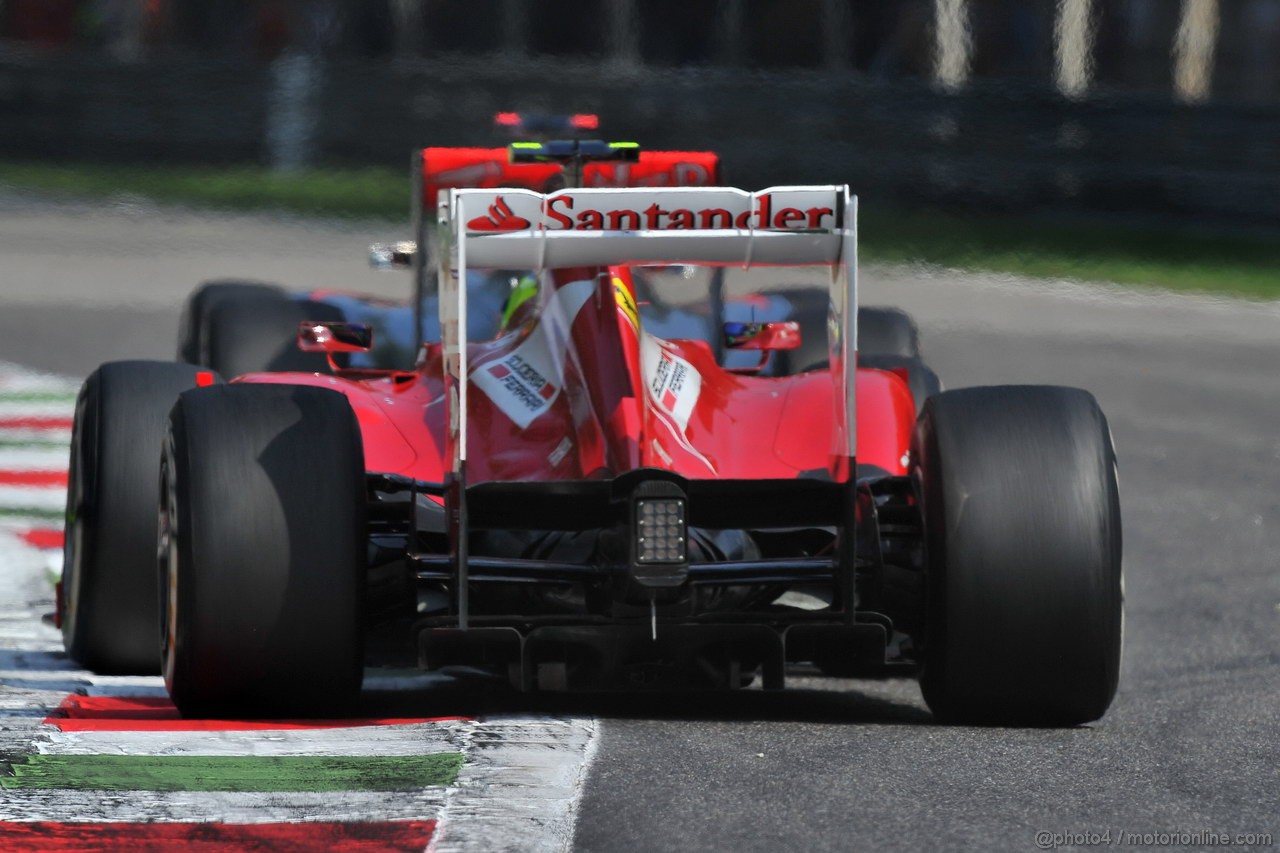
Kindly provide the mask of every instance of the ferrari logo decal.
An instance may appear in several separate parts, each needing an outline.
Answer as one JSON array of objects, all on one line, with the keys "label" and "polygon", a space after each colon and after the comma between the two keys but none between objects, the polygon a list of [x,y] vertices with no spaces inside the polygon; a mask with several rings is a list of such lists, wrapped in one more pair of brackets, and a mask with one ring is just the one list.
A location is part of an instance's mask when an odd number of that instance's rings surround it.
[{"label": "ferrari logo decal", "polygon": [[634,329],[639,329],[637,305],[630,291],[619,277],[613,277],[613,287],[615,299],[619,308],[626,316]]}]

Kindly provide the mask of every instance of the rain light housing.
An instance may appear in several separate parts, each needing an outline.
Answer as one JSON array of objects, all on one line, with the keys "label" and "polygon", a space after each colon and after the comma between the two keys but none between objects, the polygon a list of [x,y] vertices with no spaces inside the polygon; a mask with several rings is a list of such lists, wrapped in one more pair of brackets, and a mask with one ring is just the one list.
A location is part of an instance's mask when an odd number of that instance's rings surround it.
[{"label": "rain light housing", "polygon": [[633,523],[636,563],[641,564],[682,564],[687,562],[687,538],[686,503],[683,497],[655,497],[638,497],[634,503],[634,519]]}]

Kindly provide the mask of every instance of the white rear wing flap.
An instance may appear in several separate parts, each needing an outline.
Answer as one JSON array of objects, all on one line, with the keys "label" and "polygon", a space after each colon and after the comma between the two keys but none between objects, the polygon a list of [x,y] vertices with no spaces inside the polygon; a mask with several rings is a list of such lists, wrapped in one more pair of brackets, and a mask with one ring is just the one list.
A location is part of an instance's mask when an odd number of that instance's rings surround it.
[{"label": "white rear wing flap", "polygon": [[847,187],[776,187],[753,193],[733,188],[607,189],[569,189],[546,195],[519,189],[455,190],[450,194],[451,216],[459,237],[467,243],[468,264],[473,267],[543,269],[578,265],[677,262],[718,265],[774,265],[831,264],[839,261],[848,195]]}]

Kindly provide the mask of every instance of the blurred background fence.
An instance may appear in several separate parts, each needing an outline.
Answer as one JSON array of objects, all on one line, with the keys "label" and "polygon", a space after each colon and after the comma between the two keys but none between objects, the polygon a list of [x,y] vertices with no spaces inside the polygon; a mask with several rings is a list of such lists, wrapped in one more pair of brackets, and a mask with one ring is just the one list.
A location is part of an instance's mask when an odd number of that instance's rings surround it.
[{"label": "blurred background fence", "polygon": [[119,163],[268,163],[285,170],[317,165],[402,165],[413,146],[497,143],[491,117],[499,110],[598,112],[604,136],[635,139],[650,147],[714,148],[722,153],[730,182],[752,187],[774,183],[847,181],[869,200],[1014,211],[1117,211],[1225,222],[1280,223],[1280,0],[678,0],[0,0],[0,158]]}]

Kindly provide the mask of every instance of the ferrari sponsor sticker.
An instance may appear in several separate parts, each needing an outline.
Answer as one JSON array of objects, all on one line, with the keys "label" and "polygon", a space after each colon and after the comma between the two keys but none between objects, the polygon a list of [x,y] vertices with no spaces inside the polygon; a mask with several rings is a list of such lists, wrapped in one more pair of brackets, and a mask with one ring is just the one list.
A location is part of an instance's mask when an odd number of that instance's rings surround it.
[{"label": "ferrari sponsor sticker", "polygon": [[548,411],[560,393],[563,382],[563,365],[571,324],[594,289],[594,282],[580,281],[561,286],[547,304],[538,323],[521,344],[499,358],[483,363],[471,372],[472,383],[487,395],[498,408],[522,429],[526,428],[539,416]]},{"label": "ferrari sponsor sticker", "polygon": [[560,389],[555,366],[551,360],[543,336],[535,334],[515,350],[497,361],[488,363],[472,374],[473,382],[484,391],[504,413],[522,428],[527,428],[532,421],[548,409],[559,393]]},{"label": "ferrari sponsor sticker", "polygon": [[614,277],[612,281],[615,299],[619,308],[627,318],[634,329],[638,330],[639,326],[637,305],[631,291],[620,278]]},{"label": "ferrari sponsor sticker", "polygon": [[642,354],[646,387],[651,400],[658,409],[671,417],[682,432],[686,431],[689,419],[700,395],[702,378],[690,362],[667,350],[660,341],[649,334],[643,337]]}]

